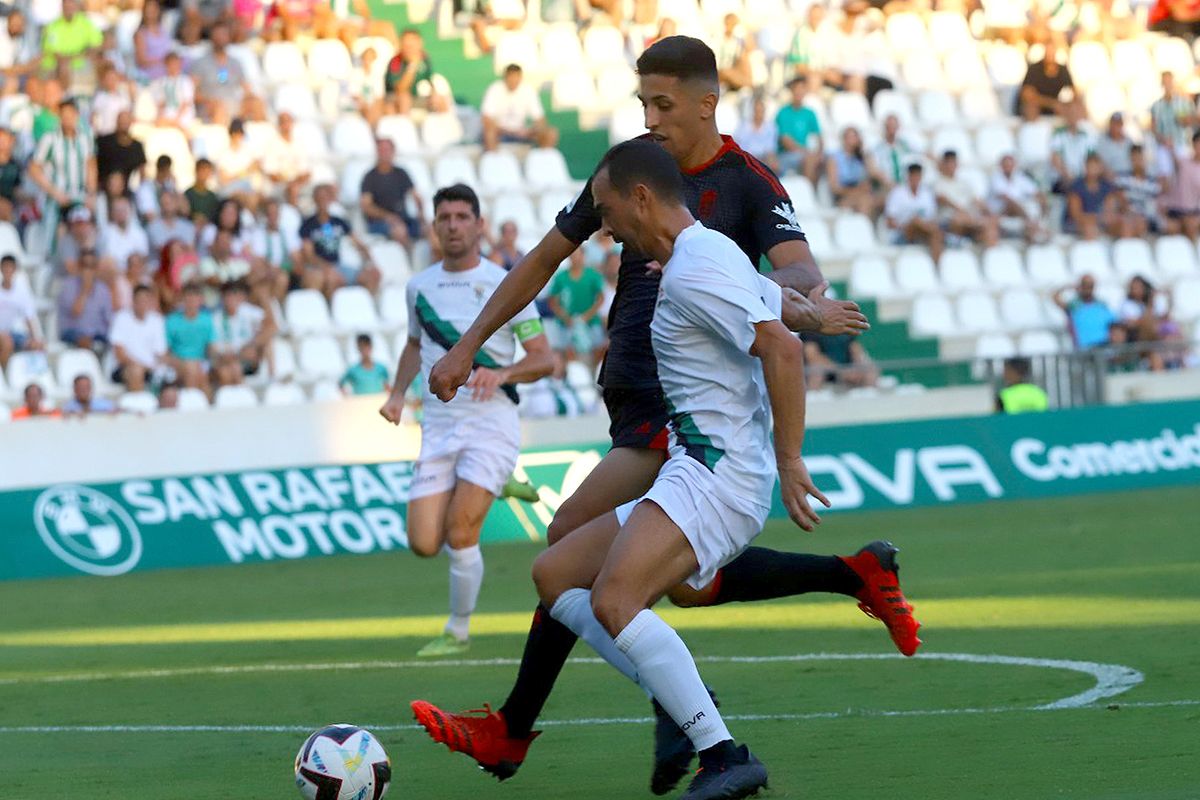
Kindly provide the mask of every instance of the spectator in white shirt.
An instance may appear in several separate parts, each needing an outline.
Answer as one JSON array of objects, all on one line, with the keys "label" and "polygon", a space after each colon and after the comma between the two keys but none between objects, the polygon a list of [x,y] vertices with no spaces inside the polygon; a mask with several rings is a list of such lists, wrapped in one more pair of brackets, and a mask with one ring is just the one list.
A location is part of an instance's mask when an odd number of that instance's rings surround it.
[{"label": "spectator in white shirt", "polygon": [[1095,149],[1097,142],[1095,135],[1084,125],[1086,114],[1082,98],[1078,96],[1063,105],[1064,124],[1052,133],[1050,143],[1051,152],[1050,159],[1054,182],[1053,191],[1059,194],[1066,194],[1074,181],[1083,176],[1085,162],[1087,155]]},{"label": "spectator in white shirt", "polygon": [[887,197],[884,212],[888,228],[895,231],[895,244],[910,244],[925,243],[929,247],[930,253],[935,262],[939,259],[944,245],[944,237],[937,218],[937,204],[933,191],[922,183],[923,168],[919,162],[908,165],[906,173],[906,181],[892,188]]},{"label": "spectator in white shirt", "polygon": [[1006,155],[1001,158],[999,170],[993,174],[989,188],[988,204],[992,211],[1000,217],[1000,231],[1007,235],[1024,235],[1029,242],[1043,241],[1049,235],[1039,221],[1046,216],[1048,209],[1046,199],[1029,176],[1016,169],[1016,159],[1011,155]]},{"label": "spectator in white shirt", "polygon": [[754,99],[751,118],[742,120],[733,137],[741,149],[762,161],[774,171],[779,172],[779,164],[776,152],[778,136],[778,130],[775,122],[767,117],[765,101],[761,95],[756,95]]},{"label": "spectator in white shirt", "polygon": [[91,109],[92,128],[97,137],[114,133],[117,128],[117,118],[123,112],[132,112],[133,104],[128,84],[118,70],[111,65],[101,73],[100,88],[92,98]]},{"label": "spectator in white shirt", "polygon": [[229,146],[217,157],[217,169],[220,188],[219,193],[226,196],[252,193],[257,190],[262,172],[261,159],[258,150],[246,135],[244,122],[241,118],[233,120],[229,127]]},{"label": "spectator in white shirt", "polygon": [[157,125],[174,127],[188,131],[195,119],[195,84],[191,77],[183,73],[183,63],[180,54],[173,52],[166,55],[165,62],[167,74],[151,82],[150,90],[157,107]]},{"label": "spectator in white shirt", "polygon": [[302,144],[294,138],[294,117],[286,111],[279,114],[277,123],[278,135],[268,148],[263,161],[263,172],[272,183],[279,185],[288,185],[295,184],[298,188],[304,186],[311,177],[310,159],[307,151]]},{"label": "spectator in white shirt", "polygon": [[213,316],[214,338],[211,350],[215,375],[219,386],[240,384],[245,376],[256,374],[263,360],[268,356],[269,346],[276,330],[274,322],[264,310],[247,302],[248,286],[244,281],[235,281],[222,286],[220,311]]},{"label": "spectator in white shirt", "polygon": [[947,232],[956,236],[968,237],[989,248],[998,242],[999,232],[998,220],[976,194],[970,183],[957,176],[958,161],[956,150],[946,150],[938,163],[938,175],[932,185],[939,207],[941,225]]},{"label": "spectator in white shirt", "polygon": [[297,228],[285,226],[281,221],[282,202],[273,198],[265,202],[263,223],[255,231],[251,248],[252,256],[261,261],[270,280],[270,292],[277,299],[281,301],[288,291],[301,287],[299,264],[302,247]]},{"label": "spectator in white shirt", "polygon": [[137,253],[147,257],[149,253],[149,241],[145,231],[133,216],[129,200],[124,197],[117,197],[113,202],[110,211],[110,220],[101,229],[99,244],[100,254],[104,258],[112,261],[120,272],[124,270],[131,254]]},{"label": "spectator in white shirt", "polygon": [[13,255],[5,255],[0,260],[0,369],[4,369],[13,353],[22,350],[40,350],[42,346],[34,299],[27,286],[16,281],[17,262]]},{"label": "spectator in white shirt", "polygon": [[124,384],[129,391],[143,391],[150,375],[165,368],[167,348],[164,319],[156,307],[157,302],[153,288],[147,286],[137,286],[133,292],[132,308],[117,312],[112,321],[109,338],[115,363],[112,378],[114,382]]},{"label": "spectator in white shirt", "polygon": [[510,64],[505,69],[503,78],[492,83],[485,93],[481,106],[483,121],[483,141],[485,150],[495,150],[500,143],[509,142],[532,144],[541,147],[554,147],[558,139],[558,131],[546,123],[543,107],[535,89],[531,86],[523,83],[523,70],[518,64]]}]

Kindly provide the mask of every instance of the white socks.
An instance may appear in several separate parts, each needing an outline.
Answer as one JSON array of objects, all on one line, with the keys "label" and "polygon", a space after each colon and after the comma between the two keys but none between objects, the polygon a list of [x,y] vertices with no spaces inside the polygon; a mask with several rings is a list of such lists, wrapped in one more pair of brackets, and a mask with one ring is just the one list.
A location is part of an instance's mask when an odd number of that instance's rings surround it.
[{"label": "white socks", "polygon": [[640,612],[616,638],[615,644],[635,665],[642,684],[689,737],[698,752],[732,737],[720,716],[711,697],[699,675],[692,655],[676,632],[651,610],[647,609]]},{"label": "white socks", "polygon": [[453,549],[447,546],[446,550],[449,560],[449,580],[450,616],[445,628],[446,632],[461,641],[467,640],[469,633],[469,618],[475,607],[484,576],[484,564],[480,546],[477,544],[463,549]]},{"label": "white socks", "polygon": [[579,588],[574,588],[562,593],[550,611],[551,616],[560,622],[587,642],[602,658],[632,681],[641,685],[637,669],[619,649],[613,639],[595,617],[591,607],[591,591]]}]

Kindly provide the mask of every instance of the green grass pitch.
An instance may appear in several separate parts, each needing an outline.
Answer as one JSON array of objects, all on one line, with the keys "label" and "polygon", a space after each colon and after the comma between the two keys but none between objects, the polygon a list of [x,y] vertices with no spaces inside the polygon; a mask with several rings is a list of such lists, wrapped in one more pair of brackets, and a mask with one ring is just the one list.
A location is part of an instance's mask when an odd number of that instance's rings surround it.
[{"label": "green grass pitch", "polygon": [[[1029,664],[912,659],[795,659],[806,654],[892,654],[884,629],[843,598],[811,596],[773,603],[671,612],[741,740],[747,741],[772,771],[768,798],[1150,799],[1200,798],[1200,490],[1193,488],[829,517],[812,536],[777,521],[758,542],[771,547],[845,553],[871,538],[888,537],[900,544],[903,584],[925,626],[923,651],[1096,662],[1136,669],[1144,680],[1121,694],[1078,709],[1031,710],[1089,690],[1097,681],[1090,674]],[[502,703],[515,668],[509,664],[413,665],[414,650],[440,629],[445,605],[446,565],[395,553],[223,568],[0,584],[0,775],[5,797],[19,800],[117,798],[294,798],[290,763],[307,730],[332,721],[375,726],[394,763],[393,798],[648,798],[650,725],[622,719],[647,717],[645,697],[604,664],[569,664],[545,712],[548,724],[519,775],[501,785],[410,727],[409,699],[426,698],[452,709]],[[491,546],[470,661],[518,658],[534,599],[528,571],[536,546]],[[262,727],[256,731],[177,730],[186,726]],[[730,657],[785,657],[755,663]]]}]

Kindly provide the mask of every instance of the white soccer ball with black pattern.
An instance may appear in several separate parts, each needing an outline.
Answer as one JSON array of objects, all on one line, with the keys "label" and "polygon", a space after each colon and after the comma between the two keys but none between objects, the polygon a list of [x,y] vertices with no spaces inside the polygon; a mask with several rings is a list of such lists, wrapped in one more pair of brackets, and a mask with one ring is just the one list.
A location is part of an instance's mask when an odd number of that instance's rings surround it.
[{"label": "white soccer ball with black pattern", "polygon": [[384,797],[391,779],[390,761],[381,744],[370,732],[350,724],[333,724],[320,729],[311,734],[300,749],[295,761],[295,780],[301,794],[308,800],[379,800]]}]

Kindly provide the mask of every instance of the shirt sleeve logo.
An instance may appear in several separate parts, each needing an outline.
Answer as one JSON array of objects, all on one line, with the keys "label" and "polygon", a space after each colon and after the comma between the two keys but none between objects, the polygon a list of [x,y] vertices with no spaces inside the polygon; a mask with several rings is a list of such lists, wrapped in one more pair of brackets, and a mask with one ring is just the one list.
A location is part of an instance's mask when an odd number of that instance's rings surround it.
[{"label": "shirt sleeve logo", "polygon": [[796,233],[803,233],[801,227],[794,210],[789,202],[781,202],[772,209],[773,213],[784,220],[782,223],[777,223],[775,227],[778,229],[792,231]]}]

